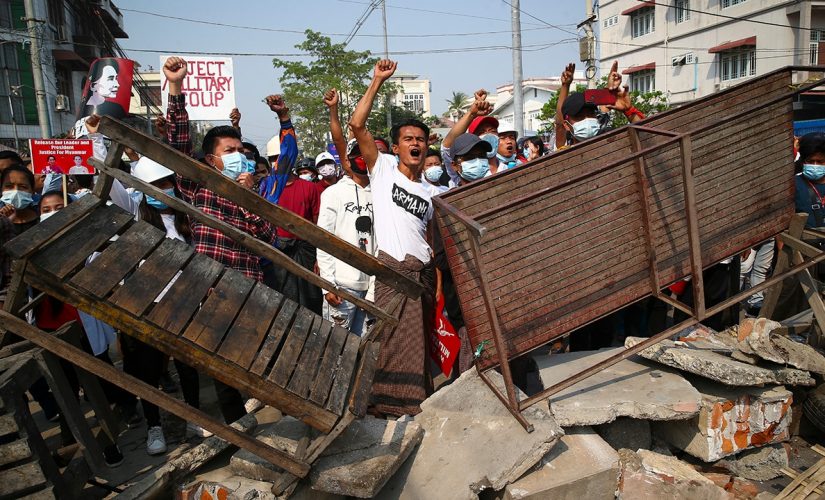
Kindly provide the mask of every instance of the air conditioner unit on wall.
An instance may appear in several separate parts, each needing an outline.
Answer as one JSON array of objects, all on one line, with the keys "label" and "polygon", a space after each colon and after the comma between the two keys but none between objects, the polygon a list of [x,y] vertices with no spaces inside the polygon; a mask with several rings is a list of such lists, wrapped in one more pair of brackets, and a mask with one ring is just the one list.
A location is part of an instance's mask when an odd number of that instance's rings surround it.
[{"label": "air conditioner unit on wall", "polygon": [[62,42],[69,42],[70,39],[68,26],[64,25],[57,26],[57,37],[55,41],[59,43]]},{"label": "air conditioner unit on wall", "polygon": [[673,57],[672,60],[672,66],[676,67],[679,66],[685,65],[687,59],[686,55],[682,55],[682,56]]},{"label": "air conditioner unit on wall", "polygon": [[68,96],[64,95],[56,95],[55,106],[55,111],[62,112],[70,112],[70,104]]}]

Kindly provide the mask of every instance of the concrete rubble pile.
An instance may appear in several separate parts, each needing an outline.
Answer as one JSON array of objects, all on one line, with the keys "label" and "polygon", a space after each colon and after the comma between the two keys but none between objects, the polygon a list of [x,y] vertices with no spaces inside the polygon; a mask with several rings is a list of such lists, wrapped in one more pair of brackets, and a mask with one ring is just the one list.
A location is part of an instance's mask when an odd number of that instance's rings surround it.
[{"label": "concrete rubble pile", "polygon": [[[355,421],[315,465],[310,475],[290,491],[292,498],[470,499],[483,498],[510,499],[581,499],[618,498],[731,499],[772,498],[779,490],[769,488],[790,466],[794,420],[802,416],[793,397],[811,388],[825,373],[825,358],[810,346],[771,332],[780,325],[772,321],[746,319],[738,327],[719,333],[699,325],[599,372],[522,412],[535,431],[528,434],[472,369],[425,401],[419,415],[388,422],[370,417]],[[544,388],[620,352],[622,347],[561,354],[533,353]],[[278,469],[245,451],[238,451],[229,462],[230,475],[221,484],[264,484],[277,476]],[[287,417],[258,431],[259,438],[286,449],[294,448],[305,431],[302,423]],[[248,487],[228,497],[249,498],[276,498],[260,486],[251,493]],[[488,375],[503,390],[503,378],[494,370]],[[633,346],[644,339],[629,337],[625,346]]]}]

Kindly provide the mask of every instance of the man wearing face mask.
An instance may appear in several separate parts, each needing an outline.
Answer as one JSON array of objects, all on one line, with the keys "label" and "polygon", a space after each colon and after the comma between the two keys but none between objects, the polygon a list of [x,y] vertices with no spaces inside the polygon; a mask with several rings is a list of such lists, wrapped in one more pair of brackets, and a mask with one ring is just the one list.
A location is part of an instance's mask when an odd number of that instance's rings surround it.
[{"label": "man wearing face mask", "polygon": [[491,174],[519,166],[526,162],[525,158],[519,154],[517,145],[518,133],[512,125],[508,124],[498,128],[498,146],[495,150],[495,166],[491,166]]},{"label": "man wearing face mask", "polygon": [[815,132],[801,137],[799,141],[799,158],[797,162],[797,169],[800,170],[795,179],[796,186],[795,199],[796,212],[809,213],[806,226],[814,228],[825,228],[825,133]]},{"label": "man wearing face mask", "polygon": [[437,151],[433,149],[428,149],[425,160],[424,170],[422,176],[423,181],[431,191],[433,196],[435,196],[447,191],[450,188],[441,184],[441,179],[444,173],[441,154]]},{"label": "man wearing face mask", "polygon": [[0,198],[5,204],[0,210],[0,307],[4,303],[7,289],[11,278],[11,259],[2,248],[5,243],[36,225],[38,221],[38,213],[33,201],[34,187],[34,176],[30,171],[21,165],[12,165],[0,172]]},{"label": "man wearing face mask", "polygon": [[460,177],[459,185],[464,185],[470,182],[476,181],[489,175],[489,162],[488,155],[492,151],[492,147],[488,142],[473,134],[466,133],[459,136],[452,145],[450,152],[451,157],[454,159],[454,167]]},{"label": "man wearing face mask", "polygon": [[[486,99],[486,91],[480,90],[475,93],[475,99],[467,113],[458,120],[441,143],[441,151],[444,167],[451,179],[451,187],[459,184],[461,179],[453,165],[453,160],[450,154],[451,147],[458,136],[467,132],[478,136],[490,144],[491,149],[487,156],[492,160],[495,156],[499,142],[498,131],[499,121],[494,117],[488,115],[492,112],[493,106]],[[497,162],[493,161],[497,167]]]},{"label": "man wearing face mask", "polygon": [[321,194],[327,188],[335,184],[338,180],[338,170],[333,156],[329,152],[325,151],[316,156],[315,161],[315,166],[318,173],[318,181],[316,182],[316,186]]}]

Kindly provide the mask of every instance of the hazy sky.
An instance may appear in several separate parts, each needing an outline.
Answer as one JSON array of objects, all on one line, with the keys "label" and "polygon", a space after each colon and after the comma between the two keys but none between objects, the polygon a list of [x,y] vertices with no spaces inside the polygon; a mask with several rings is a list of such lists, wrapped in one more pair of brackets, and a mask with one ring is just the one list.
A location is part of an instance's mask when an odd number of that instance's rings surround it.
[{"label": "hazy sky", "polygon": [[[186,54],[196,51],[265,54],[298,53],[294,46],[304,40],[303,30],[310,29],[330,35],[335,43],[344,40],[368,5],[368,0],[321,0],[281,1],[247,0],[230,2],[209,0],[116,0],[116,5],[123,11],[125,30],[130,37],[120,41],[129,57],[146,67],[159,68],[159,54]],[[401,0],[387,0],[387,17],[390,57],[400,62],[398,71],[418,74],[432,82],[431,106],[435,114],[446,111],[446,100],[454,90],[470,94],[480,86],[494,92],[495,87],[512,80],[510,6],[502,0],[467,0],[406,2]],[[578,61],[578,45],[575,39],[576,24],[584,18],[584,2],[577,0],[521,0],[524,78],[559,75],[567,61]],[[237,104],[241,112],[243,133],[262,148],[275,131],[276,117],[261,101],[264,96],[281,91],[278,81],[281,72],[272,66],[272,55],[237,56],[233,57],[237,89]],[[383,54],[382,18],[380,8],[368,17],[349,47]],[[255,30],[197,23],[145,14],[134,10],[180,18],[264,29]],[[277,32],[264,30],[287,30],[301,33]],[[476,50],[483,47],[499,47],[493,50]]]}]

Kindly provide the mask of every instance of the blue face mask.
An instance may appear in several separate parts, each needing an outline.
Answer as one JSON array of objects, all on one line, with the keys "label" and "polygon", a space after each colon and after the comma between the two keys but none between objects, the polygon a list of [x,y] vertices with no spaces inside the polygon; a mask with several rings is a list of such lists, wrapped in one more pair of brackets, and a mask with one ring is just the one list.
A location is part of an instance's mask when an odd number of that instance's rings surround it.
[{"label": "blue face mask", "polygon": [[487,155],[488,158],[493,158],[496,154],[498,150],[499,142],[499,138],[497,134],[493,133],[488,133],[480,136],[479,138],[489,143],[492,147],[491,151]]},{"label": "blue face mask", "polygon": [[243,161],[246,168],[246,172],[249,173],[254,173],[255,171],[256,164],[254,160],[251,160],[245,157],[244,157]]},{"label": "blue face mask", "polygon": [[586,118],[586,119],[579,121],[572,125],[573,135],[578,141],[583,141],[594,137],[599,133],[601,126],[596,118]]},{"label": "blue face mask", "polygon": [[[148,205],[159,210],[164,210],[170,207],[163,202],[152,197],[146,194],[146,200]],[[163,189],[164,193],[171,197],[175,197],[174,188]]]},{"label": "blue face mask", "polygon": [[810,180],[815,181],[822,179],[825,175],[825,165],[808,164],[804,164],[803,167],[802,174],[805,178]]},{"label": "blue face mask", "polygon": [[461,171],[460,176],[467,181],[474,181],[483,178],[489,171],[489,160],[482,158],[477,158],[472,160],[461,162]]},{"label": "blue face mask", "polygon": [[[220,156],[224,167],[222,173],[232,180],[237,180],[240,174],[248,172],[247,166],[245,162],[246,158],[242,153],[236,152],[227,154]],[[253,166],[253,172],[254,170],[254,164]]]},{"label": "blue face mask", "polygon": [[17,210],[19,210],[28,207],[33,204],[32,194],[24,191],[14,190],[4,191],[0,197],[0,201],[4,202],[5,204],[13,206]]},{"label": "blue face mask", "polygon": [[524,148],[523,151],[523,155],[525,158],[529,158],[530,154],[530,152],[529,148]]},{"label": "blue face mask", "polygon": [[439,180],[443,173],[443,167],[439,165],[435,165],[428,168],[424,171],[424,175],[427,180],[433,183],[438,183]]}]

